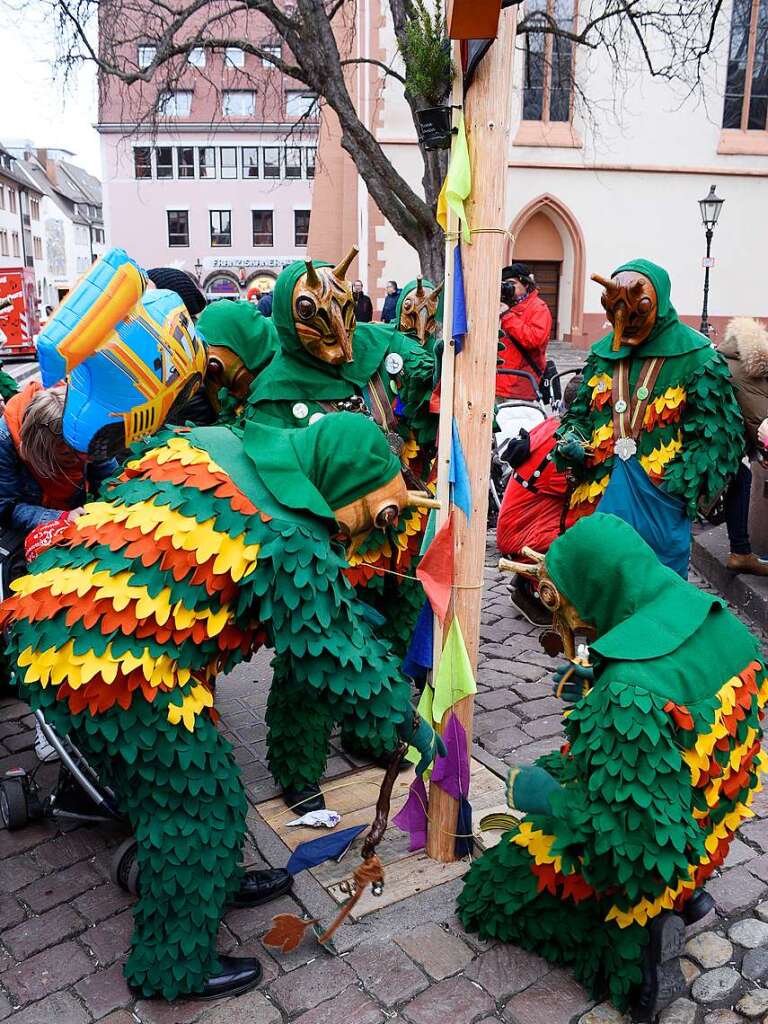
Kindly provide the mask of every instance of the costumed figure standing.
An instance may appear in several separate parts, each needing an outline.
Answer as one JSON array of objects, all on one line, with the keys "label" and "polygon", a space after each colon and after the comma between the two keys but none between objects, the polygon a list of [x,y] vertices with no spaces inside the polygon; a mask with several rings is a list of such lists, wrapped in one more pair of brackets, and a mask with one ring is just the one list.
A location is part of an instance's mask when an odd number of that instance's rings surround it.
[{"label": "costumed figure standing", "polygon": [[560,695],[572,705],[565,720],[566,746],[535,765],[510,769],[506,799],[526,816],[471,867],[459,900],[459,913],[466,928],[486,938],[516,943],[572,970],[597,999],[607,993],[621,1011],[633,1003],[636,1020],[650,1020],[658,1001],[673,995],[682,978],[674,957],[683,950],[684,920],[699,919],[714,903],[699,887],[724,862],[738,826],[753,814],[749,807],[766,766],[760,722],[768,695],[768,682],[756,638],[728,612],[722,601],[693,587],[660,563],[648,545],[622,519],[599,513],[578,522],[554,542],[535,568],[514,563],[504,567],[533,574],[572,656],[574,629],[589,630],[593,665],[561,679]]},{"label": "costumed figure standing", "polygon": [[561,466],[570,465],[576,482],[569,501],[578,518],[596,509],[618,515],[636,528],[664,564],[686,577],[690,553],[691,523],[701,505],[713,502],[737,471],[744,447],[744,427],[725,361],[701,334],[681,322],[670,300],[670,280],[665,270],[646,260],[635,259],[618,268],[609,280],[593,276],[605,289],[601,300],[614,331],[593,345],[584,369],[582,387],[559,428],[557,458]]},{"label": "costumed figure standing", "polygon": [[[100,501],[88,504],[55,545],[37,557],[1,611],[23,696],[62,735],[70,735],[106,784],[113,788],[138,841],[139,889],[132,948],[125,970],[130,987],[140,996],[227,996],[252,988],[262,977],[258,960],[216,956],[216,935],[226,906],[254,906],[288,889],[291,880],[283,870],[244,873],[239,863],[245,834],[246,801],[230,745],[216,728],[212,689],[215,679],[266,643],[294,663],[292,682],[304,695],[276,742],[281,763],[295,767],[297,777],[314,777],[326,756],[328,733],[339,721],[365,741],[374,736],[389,748],[406,739],[424,755],[423,768],[445,747],[410,705],[410,688],[396,661],[373,633],[344,574],[346,563],[339,533],[351,541],[376,524],[393,523],[411,500],[395,457],[376,425],[354,414],[326,418],[306,430],[285,431],[248,423],[243,434],[224,426],[183,429],[146,439],[203,379],[206,355],[176,294],[155,290],[142,300],[143,276],[135,264],[113,251],[92,269],[90,282],[101,286],[100,272],[114,283],[110,309],[118,314],[113,332],[102,333],[109,318],[92,300],[84,317],[60,318],[49,355],[56,375],[69,375],[66,439],[100,455],[141,436],[145,444]],[[74,315],[81,310],[81,289],[71,296]]]},{"label": "costumed figure standing", "polygon": [[[354,249],[337,267],[299,260],[282,271],[275,285],[272,317],[279,339],[279,352],[254,381],[244,415],[246,421],[286,427],[304,427],[349,409],[372,419],[398,457],[410,488],[426,490],[420,472],[428,476],[436,431],[436,417],[428,411],[435,378],[435,359],[420,342],[385,325],[355,322],[352,288],[345,275],[358,250]],[[404,656],[423,601],[423,590],[413,577],[427,519],[425,510],[413,508],[384,530],[376,528],[350,551],[346,574],[368,609],[377,633],[398,657]],[[312,776],[303,776],[274,753],[284,730],[291,730],[297,709],[303,708],[307,695],[296,685],[290,659],[277,658],[267,714],[269,763],[275,779],[283,788],[287,802],[311,809],[323,807],[319,784],[325,761],[315,763]],[[347,752],[364,757],[387,758],[389,750],[372,736],[370,744],[362,747],[357,736],[344,729],[341,738]],[[428,331],[430,322],[417,311],[417,319]]]}]

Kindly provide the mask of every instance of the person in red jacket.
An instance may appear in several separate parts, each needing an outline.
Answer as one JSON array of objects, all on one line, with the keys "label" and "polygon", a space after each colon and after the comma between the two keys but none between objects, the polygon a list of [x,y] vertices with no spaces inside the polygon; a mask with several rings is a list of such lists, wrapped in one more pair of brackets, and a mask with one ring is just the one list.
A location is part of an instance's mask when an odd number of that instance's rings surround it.
[{"label": "person in red jacket", "polygon": [[[541,299],[532,273],[527,265],[522,263],[513,263],[502,272],[501,302],[509,307],[501,316],[501,350],[499,358],[499,369],[521,370],[532,374],[539,383],[546,368],[546,352],[552,329],[552,318],[546,303]],[[529,381],[524,378],[498,374],[496,380],[496,395],[499,400],[511,398],[534,399],[534,395]]]},{"label": "person in red jacket", "polygon": [[[513,441],[505,456],[513,469],[503,496],[497,524],[497,548],[504,556],[524,561],[523,548],[528,547],[545,554],[553,541],[573,524],[575,511],[568,507],[567,496],[568,483],[565,471],[559,471],[550,457],[556,443],[555,433],[560,424],[560,416],[552,416],[540,423],[530,432]],[[530,622],[543,625],[551,621],[551,612],[547,613],[527,578],[514,576],[512,587],[512,602]],[[576,375],[569,382],[563,396],[563,413],[567,410],[581,383],[581,375]]]}]

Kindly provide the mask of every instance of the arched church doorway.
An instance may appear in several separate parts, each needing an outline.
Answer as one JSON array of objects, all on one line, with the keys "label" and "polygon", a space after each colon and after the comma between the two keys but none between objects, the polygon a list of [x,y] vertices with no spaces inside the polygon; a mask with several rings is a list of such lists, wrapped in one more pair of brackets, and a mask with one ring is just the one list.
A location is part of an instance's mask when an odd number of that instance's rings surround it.
[{"label": "arched church doorway", "polygon": [[553,337],[571,341],[583,333],[582,325],[584,296],[585,251],[583,235],[577,220],[564,203],[549,194],[544,194],[529,202],[517,215],[510,230],[515,241],[507,246],[505,263],[519,261],[531,264],[542,297],[551,309],[553,321]]}]

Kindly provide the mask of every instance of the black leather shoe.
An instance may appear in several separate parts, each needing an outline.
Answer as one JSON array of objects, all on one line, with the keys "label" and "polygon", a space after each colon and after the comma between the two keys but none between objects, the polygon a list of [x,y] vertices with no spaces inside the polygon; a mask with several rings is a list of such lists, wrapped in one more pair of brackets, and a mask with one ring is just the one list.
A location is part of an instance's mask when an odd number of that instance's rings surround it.
[{"label": "black leather shoe", "polygon": [[[187,993],[179,997],[185,1000],[211,1000],[240,995],[254,988],[261,982],[263,973],[261,963],[254,958],[219,955],[220,968],[218,973],[209,977],[202,990],[195,993]],[[128,986],[135,995],[144,998],[140,987]],[[151,998],[160,998],[160,995]]]},{"label": "black leather shoe", "polygon": [[[341,747],[344,752],[355,759],[362,761],[368,761],[377,766],[385,769],[389,767],[393,755],[393,751],[387,751],[382,754],[377,754],[372,751],[367,749],[350,738],[342,736],[341,741]],[[402,756],[398,770],[401,772],[405,771],[412,767],[412,763],[406,760],[404,756]]]},{"label": "black leather shoe", "polygon": [[634,996],[631,1007],[632,1020],[638,1024],[655,1020],[659,1012],[685,992],[686,987],[679,961],[685,942],[685,926],[681,915],[673,912],[664,912],[649,924],[649,940],[644,950],[642,967],[643,979]]},{"label": "black leather shoe", "polygon": [[683,907],[682,913],[686,925],[691,925],[699,921],[707,915],[715,907],[715,901],[708,892],[698,888],[686,902]]},{"label": "black leather shoe", "polygon": [[291,889],[293,882],[293,876],[284,869],[265,869],[246,872],[241,882],[240,889],[231,902],[231,907],[254,907],[268,902],[282,895]]},{"label": "black leather shoe", "polygon": [[285,804],[295,811],[297,816],[301,816],[311,811],[326,809],[325,800],[318,784],[301,789],[293,788],[285,788],[282,793]]}]

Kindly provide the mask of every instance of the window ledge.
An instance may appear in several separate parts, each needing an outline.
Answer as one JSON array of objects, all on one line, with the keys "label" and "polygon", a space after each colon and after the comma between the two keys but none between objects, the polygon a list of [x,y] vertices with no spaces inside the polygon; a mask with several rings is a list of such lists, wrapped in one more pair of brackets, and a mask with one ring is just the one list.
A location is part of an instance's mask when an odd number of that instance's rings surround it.
[{"label": "window ledge", "polygon": [[717,153],[728,155],[755,155],[768,156],[768,131],[762,130],[754,130],[746,131],[734,129],[721,129]]},{"label": "window ledge", "polygon": [[563,122],[521,121],[512,145],[519,146],[559,148],[583,148],[583,142],[571,123]]}]

